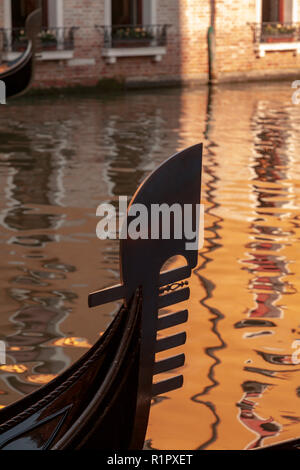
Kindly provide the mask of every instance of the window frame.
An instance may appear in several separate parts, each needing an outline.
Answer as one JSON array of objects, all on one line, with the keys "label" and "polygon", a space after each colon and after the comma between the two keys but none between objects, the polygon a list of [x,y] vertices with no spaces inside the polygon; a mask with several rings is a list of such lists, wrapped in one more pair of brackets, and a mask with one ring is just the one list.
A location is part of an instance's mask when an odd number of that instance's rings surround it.
[{"label": "window frame", "polygon": [[[148,47],[114,48],[103,48],[102,53],[103,58],[107,64],[115,64],[119,58],[130,57],[153,57],[154,62],[160,62],[162,58],[167,52],[167,48],[164,46],[146,46]],[[143,12],[147,12],[148,18],[143,17],[143,25],[157,25],[157,0],[143,0]],[[104,0],[104,22],[103,27],[112,28],[112,0]]]},{"label": "window frame", "polygon": [[[143,14],[147,14],[147,16],[142,18],[142,23],[145,24],[151,25],[155,25],[157,20],[157,0],[142,0],[143,4],[142,8]],[[104,0],[104,26],[112,27],[112,0]],[[149,5],[149,1],[150,3],[150,8]]]},{"label": "window frame", "polygon": [[[260,43],[262,42],[257,43],[256,52],[258,57],[264,57],[266,53],[270,51],[294,51],[295,55],[300,54],[300,42],[282,42],[278,41],[273,43]],[[263,17],[263,9],[262,11],[263,6],[262,4],[263,0],[256,0],[256,24],[261,26]],[[297,24],[298,20],[298,0],[293,0],[292,7],[292,22]]]}]

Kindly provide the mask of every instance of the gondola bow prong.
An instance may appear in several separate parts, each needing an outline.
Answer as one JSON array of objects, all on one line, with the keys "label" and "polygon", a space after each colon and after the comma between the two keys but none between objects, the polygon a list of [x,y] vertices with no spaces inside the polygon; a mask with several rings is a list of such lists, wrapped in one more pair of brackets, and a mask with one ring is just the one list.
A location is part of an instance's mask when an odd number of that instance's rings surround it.
[{"label": "gondola bow prong", "polygon": [[[96,307],[108,303],[120,300],[125,298],[125,289],[124,285],[119,284],[114,286],[97,291],[91,293],[88,297],[88,304],[90,308]],[[172,284],[181,281],[182,279],[189,278],[191,274],[191,270],[188,266],[184,266],[173,270],[166,271],[160,274],[158,286],[162,287],[168,284]]]},{"label": "gondola bow prong", "polygon": [[[172,334],[165,337],[157,336],[158,331],[165,330],[186,322],[188,317],[187,309],[174,312],[159,312],[159,310],[167,308],[188,300],[190,293],[187,280],[197,264],[198,254],[202,157],[202,143],[178,153],[166,161],[143,182],[134,195],[128,208],[126,228],[120,241],[120,272],[121,284],[91,293],[88,300],[90,308],[123,299],[124,305],[128,307],[137,288],[141,288],[141,299],[139,353],[139,361],[136,414],[134,421],[131,448],[136,449],[142,448],[148,421],[151,399],[158,394],[167,393],[182,386],[183,379],[182,375],[155,382],[153,378],[183,366],[185,358],[182,353],[166,358],[156,358],[156,355],[184,345],[186,341],[186,332]],[[170,211],[175,205],[183,216],[179,224],[170,213],[169,220],[170,236],[167,240],[162,234],[164,221],[159,217],[159,237],[149,237],[153,221],[151,219],[153,207],[167,207]],[[147,209],[148,219],[148,236],[132,239],[128,228],[133,218],[133,210],[135,204]],[[195,239],[191,249],[191,240],[186,233],[185,212],[187,205],[191,209],[191,224],[194,229]],[[185,265],[168,271],[162,271],[168,260],[179,255],[185,259]],[[181,225],[181,237],[177,237],[176,230]]]}]

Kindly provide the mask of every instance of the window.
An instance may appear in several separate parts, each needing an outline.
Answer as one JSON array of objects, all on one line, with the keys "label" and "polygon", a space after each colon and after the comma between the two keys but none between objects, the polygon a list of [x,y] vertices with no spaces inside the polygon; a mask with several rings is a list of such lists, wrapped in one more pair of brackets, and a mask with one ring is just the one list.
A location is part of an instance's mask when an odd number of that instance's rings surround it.
[{"label": "window", "polygon": [[262,5],[262,21],[263,23],[268,22],[282,22],[283,20],[283,15],[282,6],[283,2],[279,0],[263,0]]},{"label": "window", "polygon": [[293,0],[263,0],[262,5],[262,22],[264,23],[269,22],[284,23],[293,22]]},{"label": "window", "polygon": [[169,25],[163,24],[157,24],[157,0],[104,0],[104,25],[96,25],[96,27],[103,35],[103,46],[102,55],[107,63],[111,64],[115,64],[118,58],[144,56],[153,57],[156,62],[161,61],[163,56],[167,53],[167,30]]},{"label": "window", "polygon": [[142,0],[112,0],[112,25],[140,25],[143,23]]},{"label": "window", "polygon": [[110,45],[115,48],[120,47],[148,47],[154,44],[157,35],[157,31],[154,25],[144,24],[143,0],[112,0],[111,7],[112,7],[111,14],[112,22],[111,31],[111,35],[109,39]]},{"label": "window", "polygon": [[296,54],[300,54],[300,30],[298,22],[298,0],[256,0],[256,12],[257,22],[253,25],[254,33],[254,39],[255,47],[258,57],[264,57],[266,52],[273,51],[292,51]]},{"label": "window", "polygon": [[271,42],[294,41],[298,33],[296,25],[293,22],[293,0],[263,0],[262,5],[262,21],[261,42]]}]

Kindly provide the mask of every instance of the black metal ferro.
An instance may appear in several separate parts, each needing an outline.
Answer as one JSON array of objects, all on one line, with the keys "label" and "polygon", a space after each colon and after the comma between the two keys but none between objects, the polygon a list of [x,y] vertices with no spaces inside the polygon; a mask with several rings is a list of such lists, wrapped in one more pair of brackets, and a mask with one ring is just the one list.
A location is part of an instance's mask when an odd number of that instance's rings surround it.
[{"label": "black metal ferro", "polygon": [[[185,235],[183,219],[182,231],[183,235],[181,239],[175,239],[174,221],[171,220],[171,239],[165,240],[160,235],[159,239],[144,239],[132,240],[129,235],[120,241],[121,284],[112,288],[90,294],[89,301],[90,308],[123,297],[126,304],[137,288],[141,287],[142,295],[141,345],[139,367],[137,403],[131,447],[135,449],[141,448],[143,444],[149,415],[151,397],[181,387],[183,382],[182,376],[178,376],[162,382],[153,383],[154,371],[158,364],[155,360],[155,353],[164,350],[177,346],[185,342],[185,333],[169,337],[164,344],[155,340],[159,325],[158,312],[161,308],[187,300],[190,294],[189,289],[185,286],[167,294],[159,295],[159,288],[182,280],[190,277],[192,268],[196,267],[198,255],[198,246],[191,250],[187,250],[186,245],[189,241]],[[200,202],[202,158],[202,145],[196,145],[173,156],[159,167],[140,187],[135,194],[128,209],[128,226],[132,218],[130,214],[131,208],[136,204],[143,204],[151,214],[151,206],[165,204],[170,207],[177,203],[181,208],[183,214],[185,205],[190,205],[193,209],[193,216],[194,226],[198,234],[199,227],[195,225]],[[161,274],[162,266],[167,260],[176,255],[182,255],[187,262],[186,266]],[[181,315],[181,321],[185,318],[185,312],[175,312]],[[148,236],[151,230],[151,220],[150,222]],[[179,359],[175,357],[174,363]]]}]

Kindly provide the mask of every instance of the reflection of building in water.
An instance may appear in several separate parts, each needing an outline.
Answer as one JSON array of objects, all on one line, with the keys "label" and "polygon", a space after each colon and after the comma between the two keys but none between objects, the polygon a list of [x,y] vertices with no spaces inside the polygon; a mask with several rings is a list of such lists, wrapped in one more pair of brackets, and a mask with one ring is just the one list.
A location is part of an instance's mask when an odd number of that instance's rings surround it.
[{"label": "reflection of building in water", "polygon": [[[222,307],[215,307],[214,298],[216,287],[212,273],[208,267],[213,265],[221,246],[222,218],[214,213],[218,205],[215,196],[216,191],[220,182],[220,177],[216,173],[218,165],[215,149],[216,145],[211,134],[214,127],[213,104],[214,95],[212,89],[207,97],[206,90],[195,90],[194,93],[186,92],[182,93],[182,117],[180,127],[180,147],[183,148],[201,141],[201,135],[205,134],[204,151],[204,168],[201,203],[205,205],[205,246],[201,252],[198,266],[190,280],[191,296],[188,302],[189,320],[187,327],[187,343],[184,348],[186,356],[186,364],[183,371],[185,383],[183,389],[166,395],[166,399],[156,404],[151,411],[147,446],[156,449],[182,448],[189,449],[206,448],[217,439],[220,421],[218,414],[219,410],[215,403],[210,399],[211,395],[219,385],[216,376],[219,364],[218,355],[226,346],[222,338],[219,327],[223,317]],[[178,332],[183,330],[182,324]],[[171,330],[165,334],[172,334]]]},{"label": "reflection of building in water", "polygon": [[[291,180],[293,175],[300,175],[296,163],[292,172],[291,163],[300,150],[300,146],[295,127],[294,137],[289,135],[292,124],[286,112],[282,112],[282,102],[287,103],[290,116],[290,95],[272,87],[267,90],[255,86],[233,90],[224,88],[216,91],[213,107],[213,119],[209,120],[210,134],[205,144],[202,201],[206,207],[205,228],[205,244],[199,260],[199,266],[190,281],[191,295],[188,306],[190,317],[187,332],[187,343],[184,349],[187,358],[184,370],[185,385],[182,390],[166,395],[166,399],[152,408],[148,435],[153,449],[186,449],[205,448],[210,450],[239,449],[276,442],[299,435],[299,398],[296,391],[299,386],[299,365],[287,364],[292,352],[291,345],[297,334],[299,339],[299,302],[297,290],[300,267],[297,263],[297,222],[291,209],[293,197],[297,207],[296,181]],[[183,108],[182,133],[182,145],[195,143],[203,133],[203,119],[199,118],[206,105],[200,92],[185,91],[182,95]],[[268,121],[273,134],[279,126],[285,141],[280,146],[274,172],[275,183],[262,181],[256,176],[262,172],[257,151],[262,147],[259,138],[262,128],[267,128],[269,139]],[[261,102],[266,103],[262,119],[266,126],[256,121]],[[266,158],[263,162],[264,174],[270,174],[268,167],[274,163]],[[271,353],[268,359],[276,362],[267,362],[259,352]],[[290,150],[291,139],[296,147]],[[284,356],[283,363],[279,357],[275,354]]]},{"label": "reflection of building in water", "polygon": [[[148,114],[146,119],[144,109],[144,97],[138,95],[133,99],[126,95],[119,104],[118,114],[109,110],[109,104],[101,103],[101,110],[98,111],[97,124],[100,134],[101,143],[102,177],[107,186],[109,195],[113,198],[126,195],[131,197],[145,177],[146,173],[152,171],[163,158],[161,152],[168,154],[163,145],[164,134],[162,126],[166,121],[165,111],[157,102],[157,98],[149,96],[147,100]],[[124,115],[128,113],[130,107],[130,119],[124,119]]]},{"label": "reflection of building in water", "polygon": [[255,399],[260,398],[269,385],[267,384],[256,382],[244,382],[242,386],[244,393],[243,399],[238,404],[240,411],[239,418],[244,425],[249,429],[250,429],[257,435],[257,439],[246,448],[253,449],[262,446],[265,438],[278,435],[280,428],[278,424],[274,422],[273,418],[264,419],[257,415],[254,411],[256,404]]},{"label": "reflection of building in water", "polygon": [[[276,303],[280,298],[285,289],[285,283],[281,281],[282,277],[288,274],[287,262],[285,258],[279,255],[283,245],[279,242],[290,233],[284,234],[282,228],[276,225],[276,219],[280,221],[282,214],[276,209],[283,209],[288,200],[286,198],[287,189],[281,182],[287,179],[288,158],[283,149],[285,141],[285,132],[280,130],[278,120],[262,116],[257,118],[256,124],[255,147],[256,157],[252,167],[254,174],[252,189],[254,197],[257,217],[251,225],[254,242],[248,244],[250,259],[243,261],[249,272],[257,275],[252,282],[251,289],[255,294],[256,307],[249,312],[249,317],[279,318],[283,315],[283,311]],[[270,225],[273,219],[274,226]],[[278,200],[281,196],[284,200]]]},{"label": "reflection of building in water", "polygon": [[[266,418],[261,417],[267,414],[266,400],[264,396],[269,389],[274,390],[274,385],[279,385],[275,379],[280,377],[280,373],[286,373],[290,371],[270,369],[270,364],[294,366],[290,353],[275,354],[274,350],[291,351],[292,340],[288,341],[281,321],[285,317],[285,325],[288,321],[287,315],[291,316],[292,312],[287,310],[284,300],[287,295],[298,292],[290,280],[295,273],[291,272],[293,259],[288,257],[286,249],[293,239],[294,231],[285,221],[287,216],[287,208],[290,204],[289,194],[293,193],[292,189],[293,184],[289,176],[289,153],[287,147],[287,132],[284,123],[289,117],[283,112],[279,113],[265,110],[259,106],[256,114],[253,119],[253,127],[255,146],[253,165],[252,191],[255,211],[255,218],[251,226],[251,242],[246,245],[248,258],[242,260],[244,267],[253,277],[249,283],[249,288],[254,296],[255,306],[247,310],[248,323],[244,323],[244,327],[250,328],[261,326],[265,329],[253,334],[245,332],[243,337],[249,340],[255,336],[268,338],[268,342],[261,342],[256,351],[258,357],[262,358],[265,363],[264,367],[247,366],[244,370],[272,378],[269,383],[254,382],[249,390],[249,381],[242,384],[244,395],[238,404],[240,422],[257,435],[257,439],[250,444],[247,448],[256,448],[272,442],[271,438],[284,438],[282,416],[277,422],[271,415]],[[271,318],[278,321],[269,323],[266,330],[266,320]],[[255,412],[256,407],[260,407],[260,413]],[[259,359],[253,362],[262,364]],[[257,322],[251,325],[253,318]],[[276,412],[278,416],[278,404]],[[236,325],[239,329],[241,324]],[[299,369],[294,368],[294,372]],[[255,398],[254,402],[251,397]]]},{"label": "reflection of building in water", "polygon": [[[206,236],[205,234],[206,248],[201,250],[199,264],[195,273],[203,287],[203,296],[200,300],[200,304],[209,314],[212,325],[212,332],[216,344],[206,348],[206,353],[212,360],[207,374],[207,378],[209,382],[199,393],[195,394],[191,397],[192,401],[206,407],[211,416],[210,435],[200,443],[198,450],[204,450],[217,440],[220,418],[216,405],[207,399],[213,389],[219,385],[215,377],[215,370],[219,364],[218,355],[222,350],[226,348],[226,344],[219,329],[219,324],[224,317],[223,311],[212,305],[209,300],[214,297],[214,291],[216,287],[212,279],[207,277],[206,268],[207,264],[213,261],[212,255],[222,246],[221,241],[221,235],[223,218],[215,214],[215,210],[220,206],[215,197],[215,192],[221,179],[216,173],[216,169],[218,165],[215,147],[216,145],[213,139],[214,119],[214,109],[215,91],[213,87],[209,87],[207,98],[207,109],[206,124],[204,134],[206,141],[205,147],[207,152],[204,165],[205,171],[208,178],[202,192],[202,194],[205,187],[205,196]],[[203,198],[200,202],[204,203]]]},{"label": "reflection of building in water", "polygon": [[[249,411],[262,421],[264,431],[274,432],[273,423],[280,428],[280,433],[265,435],[263,445],[299,434],[299,368],[288,362],[293,351],[290,346],[299,335],[299,299],[295,294],[300,278],[300,260],[296,253],[299,219],[291,204],[299,205],[299,190],[300,172],[298,163],[299,145],[299,108],[291,109],[289,90],[270,86],[267,90],[259,87],[229,90],[225,88],[216,93],[214,119],[210,121],[211,133],[209,151],[205,151],[202,201],[206,207],[206,243],[201,260],[202,267],[191,279],[190,319],[187,325],[188,340],[183,349],[187,358],[184,370],[185,388],[166,395],[152,410],[148,437],[156,449],[192,449],[214,440],[207,449],[241,449],[258,439],[257,433],[236,419],[245,403],[238,407],[245,399],[256,404]],[[129,167],[131,132],[137,133],[139,125],[128,122],[132,119],[155,131],[159,148],[141,163],[140,175],[151,166],[178,149],[202,140],[205,117],[206,98],[205,90],[201,90],[168,91],[158,100],[152,93],[102,101],[91,99],[76,103],[76,114],[72,103],[57,102],[55,107],[39,102],[37,110],[27,103],[18,119],[19,105],[7,107],[5,120],[1,121],[2,130],[17,123],[16,132],[24,133],[24,139],[31,139],[35,131],[34,147],[51,150],[53,161],[61,162],[60,186],[53,167],[49,173],[50,199],[48,206],[27,204],[32,214],[50,215],[46,221],[50,227],[23,231],[1,225],[0,246],[3,261],[0,273],[4,287],[1,311],[1,333],[6,337],[26,338],[26,331],[31,332],[33,342],[38,341],[32,329],[34,317],[26,329],[10,319],[25,308],[42,307],[55,323],[67,309],[59,330],[68,337],[83,336],[92,341],[109,322],[111,310],[86,310],[87,292],[115,283],[116,273],[108,270],[117,268],[118,254],[111,258],[112,244],[100,243],[95,237],[96,218],[95,209],[100,202],[113,199],[119,183],[124,188],[132,188],[131,173],[124,171]],[[258,121],[253,123],[253,110],[259,100],[265,102],[270,99],[262,118],[276,117],[282,128],[294,126],[294,137],[287,134],[278,156],[282,158],[289,155],[282,168],[274,169],[286,178],[272,183],[256,179],[260,172],[258,152],[262,144],[255,133],[254,160],[249,149],[253,141],[253,131],[263,128]],[[6,183],[13,180],[15,165],[11,158],[9,166],[5,160],[15,152],[11,135],[9,148],[0,162],[1,188],[10,188],[0,200],[1,209],[14,208],[17,201],[5,199],[14,189]],[[25,379],[21,389],[26,393],[25,386],[33,386],[33,375],[30,371],[12,375],[9,383],[14,387],[14,378]],[[61,346],[62,336],[58,333],[54,344],[73,360],[83,351]],[[4,383],[7,395],[0,395],[0,405],[7,404],[17,397]],[[261,392],[256,398],[249,396],[249,383],[258,382]],[[281,107],[284,100],[288,103],[290,116],[294,113],[294,122],[289,120]],[[19,357],[18,371],[44,364],[23,363]],[[145,134],[144,130],[135,141],[133,152],[137,151]],[[126,158],[120,167],[117,153],[123,151],[126,145]],[[51,336],[52,330],[46,324],[42,339]],[[270,162],[265,159],[263,169],[268,175]],[[39,354],[49,346],[49,341],[40,346]],[[147,108],[160,111],[148,116]],[[123,137],[117,137],[116,129],[120,126]],[[17,236],[19,244],[7,242]],[[153,119],[160,123],[161,129],[154,126]],[[34,374],[39,380],[48,374]],[[149,151],[149,144],[144,143],[145,154]],[[199,402],[190,400],[198,393]],[[49,133],[52,138],[45,140],[44,135]],[[116,147],[115,157],[109,152]],[[21,390],[20,381],[14,389]],[[109,161],[115,161],[112,171]],[[21,160],[16,159],[17,171]],[[64,140],[63,150],[58,145]]]},{"label": "reflection of building in water", "polygon": [[[50,378],[60,372],[81,354],[82,337],[94,341],[100,331],[105,329],[118,305],[109,305],[100,310],[88,311],[87,296],[89,292],[118,281],[118,243],[113,241],[99,241],[96,236],[96,208],[102,201],[113,200],[120,194],[131,196],[147,172],[170,154],[166,144],[164,151],[162,123],[169,122],[174,128],[178,128],[178,115],[168,116],[174,105],[172,99],[170,108],[157,106],[156,96],[148,95],[149,115],[145,118],[145,96],[126,97],[120,105],[109,101],[88,100],[81,105],[76,100],[76,107],[81,112],[74,117],[74,103],[57,101],[56,107],[40,101],[38,110],[28,102],[22,112],[16,120],[16,109],[12,107],[7,110],[7,122],[3,123],[0,135],[0,178],[3,195],[0,201],[0,223],[3,229],[0,235],[0,245],[3,266],[7,267],[1,273],[5,294],[3,301],[0,336],[7,341],[9,358],[16,368],[1,369],[1,377],[15,391],[27,393],[40,384],[39,380]],[[131,106],[131,119],[125,119]],[[66,334],[69,341],[61,342]]]},{"label": "reflection of building in water", "polygon": [[[17,399],[17,393],[28,393],[62,371],[82,353],[76,348],[84,343],[69,342],[67,350],[64,343],[56,345],[55,340],[64,338],[64,334],[60,330],[60,325],[64,322],[64,329],[69,328],[69,336],[73,338],[72,328],[76,328],[76,315],[71,327],[66,323],[71,312],[76,311],[76,307],[83,312],[87,311],[86,299],[87,291],[82,299],[80,295],[83,272],[79,275],[73,263],[78,243],[68,243],[69,234],[64,226],[68,224],[73,225],[67,219],[67,210],[63,207],[66,190],[70,191],[72,187],[65,187],[64,172],[71,159],[69,149],[72,143],[72,127],[58,123],[54,111],[47,112],[41,104],[40,115],[34,113],[31,105],[27,105],[18,122],[13,110],[8,111],[7,122],[3,125],[0,137],[1,167],[1,187],[3,192],[0,222],[2,227],[1,236],[1,252],[2,266],[7,269],[2,270],[4,292],[1,323],[1,338],[6,341],[9,363],[6,367],[1,367],[1,377],[10,388],[9,394]],[[6,129],[14,129],[14,133],[9,134]],[[49,121],[43,121],[46,114]],[[89,273],[89,281],[93,274]]]},{"label": "reflection of building in water", "polygon": [[[70,364],[70,359],[61,348],[54,349],[49,343],[62,335],[57,325],[68,315],[69,309],[65,304],[77,296],[71,292],[54,292],[49,289],[52,281],[67,278],[64,273],[75,270],[57,259],[53,260],[52,265],[45,263],[42,253],[44,247],[55,240],[55,233],[60,226],[64,216],[48,213],[44,210],[39,210],[40,206],[48,207],[57,201],[58,188],[54,183],[60,179],[54,175],[60,173],[60,167],[53,157],[53,152],[47,148],[37,149],[32,143],[32,138],[24,130],[17,129],[12,138],[3,130],[1,137],[1,154],[6,156],[5,161],[12,171],[2,186],[6,205],[1,214],[1,224],[5,231],[1,237],[6,246],[2,252],[2,264],[10,267],[12,275],[7,283],[5,309],[12,311],[17,307],[17,311],[8,317],[13,326],[12,330],[18,329],[7,336],[0,335],[6,343],[9,361],[13,361],[16,368],[2,367],[1,376],[10,387],[21,393],[30,393],[36,386],[8,373],[10,369],[18,371],[18,364],[25,364],[25,369],[28,373],[41,374],[52,376],[60,372]],[[42,269],[30,269],[31,260],[39,260]],[[13,153],[10,143],[12,139],[14,143]],[[18,261],[13,261],[18,252]],[[25,264],[24,258],[28,260]]]}]

